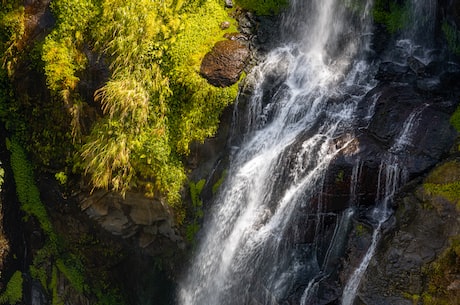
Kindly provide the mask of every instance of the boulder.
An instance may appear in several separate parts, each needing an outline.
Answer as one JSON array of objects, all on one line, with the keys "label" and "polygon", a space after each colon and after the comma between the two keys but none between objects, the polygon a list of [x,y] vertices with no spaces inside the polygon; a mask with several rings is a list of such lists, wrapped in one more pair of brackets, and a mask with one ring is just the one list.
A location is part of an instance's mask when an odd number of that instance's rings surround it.
[{"label": "boulder", "polygon": [[238,41],[232,40],[218,41],[211,51],[206,54],[203,59],[200,70],[200,74],[211,84],[217,87],[227,87],[236,83],[239,79],[242,72],[245,67],[250,54],[248,48]]}]

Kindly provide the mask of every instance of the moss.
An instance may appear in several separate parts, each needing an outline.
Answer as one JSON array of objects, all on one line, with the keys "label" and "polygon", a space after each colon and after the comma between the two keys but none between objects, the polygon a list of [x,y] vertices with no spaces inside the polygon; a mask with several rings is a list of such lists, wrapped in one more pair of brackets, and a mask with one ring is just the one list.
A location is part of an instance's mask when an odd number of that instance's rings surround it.
[{"label": "moss", "polygon": [[443,305],[460,304],[460,292],[458,288],[451,289],[449,285],[459,285],[460,283],[455,284],[460,275],[460,236],[456,236],[450,240],[450,246],[428,267],[423,270],[428,282],[427,289],[422,295],[422,301],[424,305]]},{"label": "moss", "polygon": [[224,181],[227,175],[227,170],[224,170],[221,176],[212,187],[212,193],[215,194],[216,194],[218,190]]},{"label": "moss", "polygon": [[43,231],[45,232],[49,239],[53,244],[57,244],[57,236],[54,231],[52,225],[45,207],[41,201],[39,191],[35,184],[34,175],[31,164],[28,160],[25,152],[17,140],[13,139],[14,140],[7,140],[7,146],[11,153],[10,161],[16,186],[16,190],[19,201],[21,204],[21,209],[25,211],[27,215],[37,218]]},{"label": "moss", "polygon": [[56,265],[59,270],[79,293],[83,293],[86,289],[83,267],[79,260],[75,258],[68,258],[65,262],[63,258],[61,258],[56,261]]},{"label": "moss", "polygon": [[22,300],[23,290],[23,277],[21,272],[20,271],[16,271],[12,276],[8,282],[6,288],[5,292],[2,292],[4,293],[0,295],[0,304],[4,304],[13,305],[21,301]]},{"label": "moss", "polygon": [[[450,51],[456,55],[460,55],[460,31],[459,31],[453,26],[446,21],[444,21],[441,28],[447,42]],[[457,130],[459,125],[458,118],[456,118],[455,126]],[[456,112],[457,113],[458,112],[458,108]]]},{"label": "moss", "polygon": [[453,127],[460,133],[460,105],[452,115],[450,119],[450,122]]},{"label": "moss", "polygon": [[458,209],[460,209],[460,162],[456,161],[451,161],[443,164],[434,169],[426,179],[423,185],[425,191],[428,195],[437,196],[441,196],[453,204],[457,206]]},{"label": "moss", "polygon": [[406,25],[408,19],[408,9],[406,5],[402,5],[396,2],[392,1],[389,2],[385,0],[377,0],[374,4],[372,13],[375,22],[385,25],[385,26],[389,33],[394,33],[404,28]]},{"label": "moss", "polygon": [[236,0],[235,3],[245,9],[252,11],[259,15],[273,15],[279,13],[281,9],[285,8],[289,2],[286,0]]}]

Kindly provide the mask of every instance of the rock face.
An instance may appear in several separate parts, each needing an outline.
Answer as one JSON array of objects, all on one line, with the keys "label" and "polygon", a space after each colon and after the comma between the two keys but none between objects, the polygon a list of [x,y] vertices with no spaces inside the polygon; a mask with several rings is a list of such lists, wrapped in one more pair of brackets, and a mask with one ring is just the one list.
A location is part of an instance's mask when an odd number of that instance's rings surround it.
[{"label": "rock face", "polygon": [[245,66],[249,56],[249,51],[247,47],[238,41],[232,40],[218,41],[211,51],[204,56],[200,70],[201,75],[208,80],[209,83],[218,87],[226,87],[235,84],[238,80]]},{"label": "rock face", "polygon": [[[449,200],[444,196],[430,192],[428,188],[423,185],[419,185],[400,199],[393,224],[380,244],[363,280],[358,296],[358,304],[375,305],[393,304],[402,305],[413,305],[415,299],[427,298],[427,292],[434,287],[429,287],[432,277],[440,277],[430,270],[430,265],[449,245],[452,238],[458,237],[460,231],[459,210],[454,206],[459,200]],[[459,182],[460,168],[458,161],[451,161],[437,168],[425,179],[425,183],[433,181],[434,172],[443,180],[451,178]],[[445,299],[445,294],[460,295],[460,291],[456,285],[456,279],[460,276],[455,268],[451,268],[448,273],[440,276],[447,279],[444,287],[436,287],[436,291],[444,291],[443,295]],[[428,303],[428,299],[423,299],[423,304],[442,304],[440,300],[435,299]],[[358,255],[356,251],[352,251],[348,254],[350,258]],[[436,295],[431,295],[432,300]],[[451,298],[450,304],[454,304]],[[457,297],[455,304],[459,301]]]},{"label": "rock face", "polygon": [[[179,247],[184,247],[184,243],[182,239],[175,229],[172,214],[160,201],[144,197],[142,194],[128,192],[124,198],[117,194],[103,191],[97,191],[90,196],[85,196],[80,205],[89,217],[95,220],[106,230],[115,235],[126,239],[133,237],[138,240],[139,247],[146,249],[155,241],[159,238],[164,238],[173,243],[177,243]],[[155,249],[151,250],[155,253]]]}]

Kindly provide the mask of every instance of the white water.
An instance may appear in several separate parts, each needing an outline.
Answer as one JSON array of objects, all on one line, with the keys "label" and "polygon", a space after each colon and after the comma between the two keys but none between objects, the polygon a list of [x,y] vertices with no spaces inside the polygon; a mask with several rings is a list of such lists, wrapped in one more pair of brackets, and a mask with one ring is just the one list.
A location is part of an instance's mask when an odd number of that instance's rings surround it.
[{"label": "white water", "polygon": [[[355,211],[356,184],[360,174],[360,162],[353,168],[349,208],[340,214],[327,211],[320,196],[328,166],[353,140],[357,103],[373,87],[372,74],[363,54],[368,49],[370,0],[357,11],[353,23],[346,13],[351,1],[335,0],[291,0],[291,11],[284,16],[282,33],[291,38],[270,53],[248,78],[253,79],[255,86],[244,117],[236,120],[247,124],[236,128],[245,131],[241,142],[232,156],[228,175],[205,222],[197,251],[191,265],[179,286],[178,301],[180,305],[233,305],[252,304],[275,305],[281,303],[302,287],[295,302],[305,305],[312,304],[320,283],[332,273]],[[362,277],[374,253],[381,234],[382,226],[391,214],[389,204],[406,175],[397,160],[389,157],[380,167],[379,188],[383,192],[377,196],[377,204],[370,217],[376,222],[371,244],[362,262],[345,287],[342,299],[342,305],[352,305]],[[408,119],[393,149],[398,151],[410,144],[410,133],[422,110]],[[377,95],[364,119],[371,119],[378,96]],[[279,86],[272,85],[274,75],[281,80]],[[314,232],[314,236],[303,236],[307,228]],[[338,137],[344,140],[338,145]]]},{"label": "white water", "polygon": [[[285,27],[289,28],[294,20],[307,20],[306,28],[298,28],[297,35],[302,38],[293,42],[287,41],[283,46],[271,52],[265,60],[250,77],[255,77],[256,87],[248,108],[246,134],[241,145],[233,156],[227,180],[217,198],[210,217],[204,224],[204,233],[192,264],[180,286],[178,295],[179,303],[185,305],[264,304],[276,304],[291,293],[298,273],[305,273],[313,279],[320,273],[321,265],[316,254],[321,244],[328,249],[325,261],[334,249],[334,240],[343,232],[338,228],[331,241],[324,241],[321,236],[324,230],[323,217],[335,217],[339,227],[345,226],[352,214],[342,219],[337,215],[322,213],[321,200],[312,200],[321,188],[326,170],[330,162],[353,138],[336,148],[334,138],[346,132],[351,133],[356,105],[361,96],[353,96],[341,102],[333,102],[331,98],[343,96],[346,89],[340,88],[339,83],[361,86],[363,94],[372,87],[368,83],[365,62],[357,57],[357,49],[364,50],[367,42],[361,32],[367,31],[368,6],[362,11],[361,22],[358,26],[353,26],[343,19],[344,8],[341,0],[316,0],[306,4],[301,1],[293,1],[291,13],[286,17]],[[298,209],[317,211],[312,220],[305,220],[317,229],[311,246],[291,244],[290,239],[300,238],[300,231],[292,225],[299,217]],[[285,80],[268,102],[265,97],[265,76],[274,73],[284,73]],[[328,44],[354,30],[354,37],[341,45],[342,53],[336,49],[327,53]],[[311,259],[304,261],[296,257],[296,252],[306,253]]]},{"label": "white water", "polygon": [[357,292],[362,279],[369,264],[374,255],[382,234],[382,226],[391,216],[392,212],[390,206],[398,189],[407,179],[407,172],[403,166],[403,162],[398,159],[395,154],[403,151],[412,145],[412,138],[414,131],[418,126],[418,121],[424,109],[428,107],[427,103],[413,110],[411,114],[404,123],[401,132],[392,146],[389,150],[390,154],[387,159],[382,162],[379,170],[376,205],[372,212],[371,217],[377,224],[373,232],[370,245],[363,259],[358,267],[353,273],[344,288],[342,298],[342,305],[352,305],[356,297]]}]

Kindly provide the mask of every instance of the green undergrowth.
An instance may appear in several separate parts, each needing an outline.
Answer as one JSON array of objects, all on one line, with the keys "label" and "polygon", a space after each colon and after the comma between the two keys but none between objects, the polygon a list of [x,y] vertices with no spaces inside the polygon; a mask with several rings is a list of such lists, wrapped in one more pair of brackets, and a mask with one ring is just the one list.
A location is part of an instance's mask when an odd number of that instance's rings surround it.
[{"label": "green undergrowth", "polygon": [[428,281],[427,285],[427,289],[420,298],[423,305],[445,305],[460,304],[460,293],[459,286],[460,284],[458,279],[460,275],[460,236],[456,236],[450,240],[450,245],[437,259],[426,268],[423,271]]},{"label": "green undergrowth", "polygon": [[243,8],[254,12],[259,15],[273,15],[279,13],[281,9],[285,8],[288,4],[288,0],[235,0],[236,4]]},{"label": "green undergrowth", "polygon": [[433,170],[431,174],[427,177],[423,185],[426,192],[430,195],[440,196],[444,198],[456,206],[460,211],[460,163],[457,161],[452,161],[445,163]]},{"label": "green undergrowth", "polygon": [[193,218],[186,228],[186,238],[189,242],[193,242],[196,234],[199,230],[200,226],[199,224],[203,216],[203,203],[200,197],[202,191],[205,185],[206,181],[205,179],[202,179],[197,182],[190,181],[189,184],[190,195],[192,204],[192,210],[193,210],[191,214]]},{"label": "green undergrowth", "polygon": [[[1,50],[5,51],[11,46],[8,56],[2,55],[2,61],[10,63],[13,68],[17,61],[28,62],[31,78],[37,79],[34,90],[19,90],[21,86],[11,81],[15,79],[14,69],[0,68],[0,116],[10,132],[18,137],[34,163],[51,172],[64,184],[70,180],[62,177],[86,176],[90,188],[101,188],[125,194],[129,190],[140,191],[151,197],[158,197],[175,208],[178,215],[183,215],[180,195],[186,180],[186,172],[182,161],[189,153],[189,147],[192,142],[202,142],[216,133],[223,109],[235,100],[238,90],[238,84],[225,88],[215,88],[199,75],[201,60],[217,41],[225,39],[223,34],[237,31],[236,22],[230,18],[223,2],[218,0],[196,0],[192,1],[174,0],[76,0],[56,0],[51,2],[50,7],[56,21],[55,25],[42,41],[34,41],[20,51],[16,46],[24,45],[23,37],[25,15],[22,3],[11,1],[15,5],[0,8],[1,23],[5,27],[0,28]],[[88,84],[94,85],[94,78],[100,80],[95,92],[88,91]],[[224,20],[231,23],[230,28],[223,30],[219,27]],[[258,1],[258,5],[272,7],[275,3]],[[32,86],[31,81],[26,79],[23,86]],[[102,77],[100,71],[94,71],[95,66],[103,70]]]},{"label": "green undergrowth", "polygon": [[374,4],[372,13],[375,22],[385,25],[385,26],[389,33],[394,33],[404,28],[409,18],[408,13],[407,4],[400,4],[395,1],[377,0]]},{"label": "green undergrowth", "polygon": [[[58,289],[58,276],[63,275],[77,293],[84,295],[101,296],[106,295],[100,300],[98,304],[123,304],[119,302],[106,303],[103,299],[107,299],[107,295],[111,295],[110,300],[120,299],[115,294],[107,293],[107,287],[105,291],[101,285],[95,285],[91,287],[86,284],[86,275],[85,268],[80,257],[71,248],[66,242],[64,237],[58,235],[55,230],[45,207],[40,198],[40,194],[34,180],[34,173],[25,151],[16,139],[7,140],[7,146],[11,154],[10,160],[16,186],[16,191],[21,207],[27,218],[33,217],[37,220],[46,237],[44,246],[35,252],[32,263],[29,267],[30,274],[33,278],[37,279],[52,297],[52,305],[64,304],[64,297]],[[17,295],[9,296],[8,287],[4,294],[11,298]]]},{"label": "green undergrowth", "polygon": [[459,134],[460,132],[460,107],[457,107],[456,111],[453,113],[450,119],[450,122],[452,126],[456,129]]},{"label": "green undergrowth", "polygon": [[2,304],[13,305],[18,303],[22,300],[23,296],[23,276],[21,272],[19,271],[15,271],[17,272],[14,272],[7,284],[6,287],[5,291],[0,295],[0,304]]},{"label": "green undergrowth", "polygon": [[[446,21],[444,21],[441,28],[447,42],[448,47],[451,52],[457,55],[460,55],[460,31],[454,26],[450,24]],[[457,120],[457,124],[456,129],[458,126],[458,118]],[[458,112],[458,108],[457,110],[456,114]]]}]

